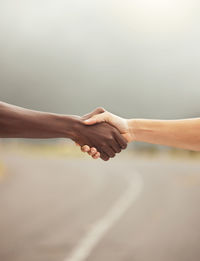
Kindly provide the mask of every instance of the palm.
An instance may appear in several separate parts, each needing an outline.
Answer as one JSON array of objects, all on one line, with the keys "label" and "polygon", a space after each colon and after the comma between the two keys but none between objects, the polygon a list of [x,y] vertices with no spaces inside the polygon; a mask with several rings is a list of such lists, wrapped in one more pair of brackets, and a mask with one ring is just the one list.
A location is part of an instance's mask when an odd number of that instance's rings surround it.
[{"label": "palm", "polygon": [[109,113],[106,121],[115,127],[119,130],[120,134],[122,134],[127,141],[129,142],[133,139],[132,138],[129,132],[128,125],[126,120],[120,117],[113,114]]}]

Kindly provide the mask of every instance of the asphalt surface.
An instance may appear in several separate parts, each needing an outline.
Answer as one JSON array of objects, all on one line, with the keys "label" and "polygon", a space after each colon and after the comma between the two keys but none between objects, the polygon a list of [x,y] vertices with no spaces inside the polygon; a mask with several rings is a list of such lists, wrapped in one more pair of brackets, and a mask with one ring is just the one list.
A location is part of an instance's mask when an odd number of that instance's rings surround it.
[{"label": "asphalt surface", "polygon": [[121,156],[107,163],[100,161],[96,161],[85,158],[77,159],[51,157],[42,157],[42,155],[21,154],[1,151],[0,186],[0,261],[106,261],[104,260],[124,261],[200,261],[200,165],[198,161],[184,160],[173,160],[161,158],[138,158]]}]

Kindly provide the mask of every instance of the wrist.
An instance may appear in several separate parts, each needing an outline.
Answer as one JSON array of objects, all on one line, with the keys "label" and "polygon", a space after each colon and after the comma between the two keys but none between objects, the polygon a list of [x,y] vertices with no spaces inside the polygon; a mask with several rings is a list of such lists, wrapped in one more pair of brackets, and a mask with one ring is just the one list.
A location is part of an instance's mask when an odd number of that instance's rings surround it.
[{"label": "wrist", "polygon": [[81,123],[81,120],[79,116],[78,116],[72,115],[74,116],[65,116],[65,128],[64,132],[65,138],[69,138],[73,140],[76,140],[78,133],[78,131],[80,127],[79,127]]},{"label": "wrist", "polygon": [[138,127],[137,120],[135,119],[128,119],[127,122],[128,127],[128,131],[130,135],[131,139],[131,141],[138,141],[137,138],[137,131]]},{"label": "wrist", "polygon": [[129,124],[130,132],[134,140],[137,141],[149,142],[153,141],[154,137],[156,137],[158,136],[162,125],[161,121],[154,120],[138,119],[131,119],[133,120],[129,120]]},{"label": "wrist", "polygon": [[54,127],[55,128],[56,136],[60,138],[69,138],[73,140],[76,138],[77,134],[78,124],[80,124],[80,117],[76,116],[60,115],[53,115]]}]

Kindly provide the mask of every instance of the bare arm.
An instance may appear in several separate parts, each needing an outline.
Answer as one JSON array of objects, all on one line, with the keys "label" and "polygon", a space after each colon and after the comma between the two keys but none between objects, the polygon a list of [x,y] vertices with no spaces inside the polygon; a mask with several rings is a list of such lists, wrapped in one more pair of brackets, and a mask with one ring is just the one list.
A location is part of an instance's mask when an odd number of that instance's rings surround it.
[{"label": "bare arm", "polygon": [[128,120],[129,131],[132,137],[132,140],[145,142],[164,145],[169,146],[186,149],[197,151],[200,151],[200,118],[193,118],[195,119],[173,120],[152,120],[138,119]]},{"label": "bare arm", "polygon": [[30,110],[2,102],[0,102],[0,137],[3,138],[62,138],[60,137],[72,138],[75,130],[76,120],[73,116],[69,116],[49,113]]},{"label": "bare arm", "polygon": [[104,113],[94,116],[84,123],[88,125],[94,124],[98,122],[106,122],[116,127],[120,132],[124,136],[128,142],[134,141],[138,141],[169,146],[186,149],[197,151],[200,151],[200,118],[187,119],[179,120],[159,120],[137,119],[125,119],[105,111]]},{"label": "bare arm", "polygon": [[94,114],[103,112],[99,109],[98,109],[92,113],[81,118],[77,116],[56,114],[31,110],[12,105],[0,101],[0,138],[69,138],[82,146],[87,145],[91,148],[95,148],[95,155],[98,149],[99,155],[103,160],[107,160],[111,157],[113,157],[122,150],[126,148],[126,141],[116,128],[106,123],[100,123],[94,126],[88,126],[84,125],[83,120],[86,119]]}]

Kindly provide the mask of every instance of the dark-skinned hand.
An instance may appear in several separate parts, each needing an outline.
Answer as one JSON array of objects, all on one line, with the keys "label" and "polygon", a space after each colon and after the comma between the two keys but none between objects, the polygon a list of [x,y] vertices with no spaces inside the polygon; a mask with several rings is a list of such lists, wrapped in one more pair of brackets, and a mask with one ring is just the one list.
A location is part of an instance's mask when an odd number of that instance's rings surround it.
[{"label": "dark-skinned hand", "polygon": [[99,123],[94,125],[88,126],[83,123],[83,121],[87,119],[92,117],[93,115],[98,114],[104,112],[104,109],[100,108],[97,108],[96,110],[91,113],[79,118],[77,116],[76,121],[76,123],[75,134],[73,138],[74,141],[82,147],[87,144],[90,148],[94,147],[100,154],[101,159],[105,160],[106,161],[115,156],[115,154],[121,152],[121,150],[126,148],[127,147],[127,143],[126,141],[119,132],[116,128],[106,123]]}]

